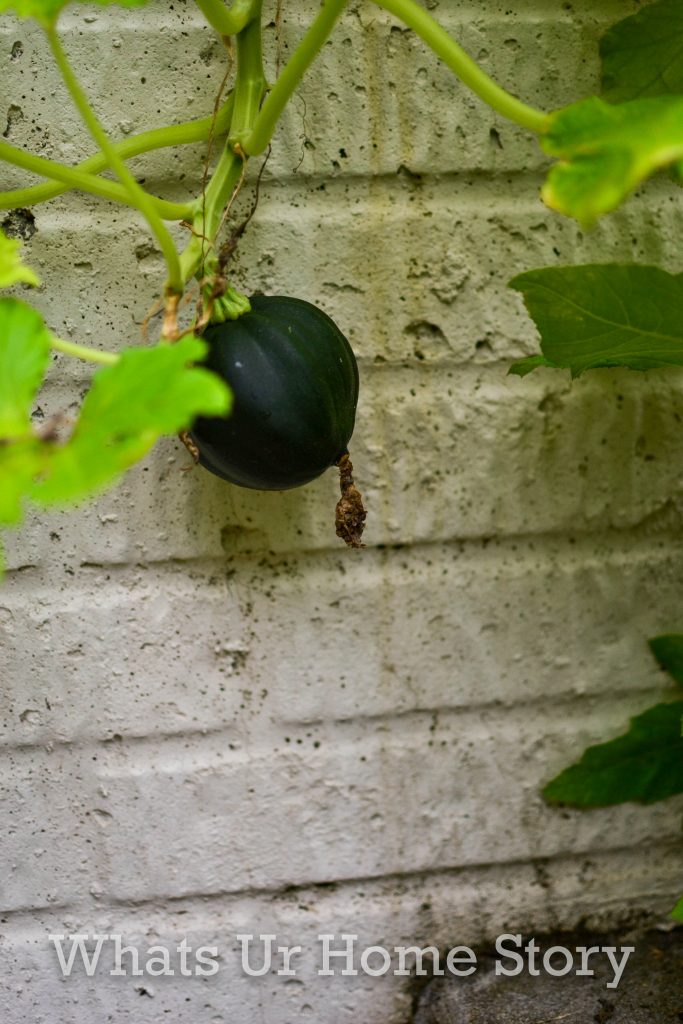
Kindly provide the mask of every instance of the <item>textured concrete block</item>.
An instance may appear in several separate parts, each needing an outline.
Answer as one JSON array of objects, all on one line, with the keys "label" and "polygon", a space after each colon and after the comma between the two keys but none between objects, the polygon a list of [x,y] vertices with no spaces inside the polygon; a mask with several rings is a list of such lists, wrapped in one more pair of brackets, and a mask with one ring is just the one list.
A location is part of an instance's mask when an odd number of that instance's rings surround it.
[{"label": "textured concrete block", "polygon": [[[524,380],[503,377],[492,369],[467,371],[425,366],[421,369],[377,368],[366,373],[352,451],[357,478],[369,511],[366,540],[370,545],[396,544],[550,534],[575,537],[588,532],[635,529],[645,536],[676,530],[680,522],[681,480],[675,470],[677,424],[683,412],[683,393],[678,372],[650,374],[646,377],[608,371],[597,372],[572,385],[550,370]],[[63,564],[75,570],[79,564],[216,557],[241,551],[265,553],[343,547],[334,535],[333,518],[339,487],[334,469],[301,490],[265,493],[236,488],[198,468],[182,472],[192,464],[183,446],[168,438],[112,491],[74,513],[32,513],[27,524],[7,538],[8,565]],[[44,407],[59,406],[61,392],[46,394]]]},{"label": "textured concrete block", "polygon": [[23,573],[8,583],[0,596],[0,632],[4,651],[2,705],[2,741],[10,746],[81,741],[231,728],[241,708],[255,696],[243,672],[250,653],[243,617],[220,571],[185,567],[153,574],[133,569],[122,576],[92,567],[79,570],[76,586],[72,574],[50,586],[31,585]]},{"label": "textured concrete block", "polygon": [[[578,813],[544,806],[538,789],[588,745],[623,731],[628,718],[673,691],[648,654],[646,637],[681,628],[681,485],[678,446],[683,405],[680,374],[594,374],[570,386],[564,374],[541,373],[523,381],[505,377],[509,362],[538,348],[535,330],[506,282],[517,272],[544,265],[635,259],[678,269],[681,225],[678,191],[666,179],[650,184],[588,236],[544,208],[537,197],[546,162],[534,138],[488,111],[381,9],[367,2],[352,4],[284,118],[262,184],[260,203],[232,270],[243,290],[294,294],[320,303],[348,333],[360,360],[363,386],[352,457],[370,511],[366,550],[347,553],[334,537],[335,474],[288,494],[244,492],[189,466],[184,448],[167,438],[113,490],[75,511],[36,513],[7,542],[9,574],[0,591],[2,833],[2,1018],[7,1024],[118,1021],[145,1024],[181,1017],[203,1024],[233,1021],[406,1024],[417,992],[411,977],[319,977],[315,955],[318,934],[356,932],[362,945],[485,943],[502,931],[612,926],[624,917],[667,913],[680,887],[680,802]],[[113,137],[208,113],[223,75],[225,53],[192,4],[155,2],[134,10],[79,5],[61,19],[66,49],[83,65],[83,81]],[[44,281],[35,298],[51,326],[67,338],[113,349],[140,341],[142,323],[163,283],[163,262],[137,214],[68,194],[20,220],[28,257]],[[597,39],[604,26],[639,8],[635,0],[580,0],[562,5],[430,1],[426,4],[484,67],[525,100],[551,109],[596,89]],[[77,162],[93,147],[68,106],[38,29],[3,17],[0,28],[1,130],[9,142],[46,155]],[[221,947],[221,970],[214,978],[60,977],[48,934],[74,931],[120,933],[141,946],[189,939]],[[198,189],[208,148],[201,143],[130,164],[152,192],[179,200]],[[236,934],[271,932],[306,949],[298,978],[247,978],[238,966]],[[61,408],[74,417],[91,372],[59,356],[36,406],[38,420]],[[269,76],[297,43],[316,7],[286,0],[279,43],[272,23],[265,32]],[[257,167],[253,166],[234,218],[248,209]],[[25,182],[26,174],[10,170],[2,188]]]},{"label": "textured concrete block", "polygon": [[[201,738],[172,737],[163,742],[118,740],[96,751],[42,753],[33,748],[14,764],[14,786],[28,787],[36,777],[45,779],[26,817],[23,802],[12,808],[9,856],[23,847],[30,855],[20,867],[26,886],[55,884],[70,897],[86,876],[97,892],[115,899],[148,899],[285,887],[468,865],[517,862],[532,858],[615,849],[648,841],[649,835],[676,837],[679,828],[680,800],[639,810],[636,817],[621,807],[571,814],[542,806],[538,788],[588,743],[622,730],[625,717],[652,702],[640,697],[594,705],[588,717],[580,707],[556,715],[542,707],[415,714],[388,720],[271,730],[251,739],[220,733]],[[89,838],[80,859],[62,868],[62,844],[36,850],[36,821],[50,834],[64,829],[64,799],[54,802],[56,792],[67,794],[82,777],[88,779],[76,798],[80,825]]]},{"label": "textured concrete block", "polygon": [[[653,875],[640,851],[621,851],[587,858],[558,860],[397,877],[274,893],[180,901],[161,906],[153,902],[101,908],[97,903],[67,910],[48,909],[32,916],[14,915],[3,925],[4,1019],[10,1024],[23,1024],[27,1020],[50,1024],[56,1014],[64,1024],[81,1024],[86,1006],[89,1020],[106,1018],[115,1006],[117,1019],[136,1024],[156,1024],[162,1014],[172,1015],[180,1005],[199,1024],[259,1018],[266,1024],[292,1024],[303,1019],[324,1020],[334,1005],[335,1021],[351,1024],[361,1017],[370,1024],[405,1024],[422,986],[409,977],[321,976],[320,933],[357,935],[356,951],[375,944],[448,947],[460,943],[479,946],[502,929],[547,930],[557,927],[557,907],[564,926],[604,929],[614,926],[625,885],[632,894],[633,921],[653,906],[667,909],[665,889],[680,877],[680,858],[676,848],[649,844],[650,855],[657,860],[658,872]],[[49,933],[118,933],[142,951],[157,942],[173,950],[184,937],[194,950],[201,944],[218,947],[220,971],[211,978],[109,976],[106,959],[91,980],[81,968],[62,981]],[[281,943],[302,945],[302,955],[295,957],[296,978],[277,977],[276,966],[265,977],[249,978],[241,971],[237,933],[275,934]]]}]

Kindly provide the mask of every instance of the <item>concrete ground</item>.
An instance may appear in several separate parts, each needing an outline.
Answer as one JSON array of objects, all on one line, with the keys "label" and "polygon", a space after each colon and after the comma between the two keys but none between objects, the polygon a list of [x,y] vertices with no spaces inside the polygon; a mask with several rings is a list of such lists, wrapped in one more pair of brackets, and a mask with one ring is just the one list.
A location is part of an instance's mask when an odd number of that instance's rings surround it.
[{"label": "concrete ground", "polygon": [[[634,946],[617,987],[607,988],[607,983],[614,980],[614,973],[605,954],[591,957],[590,967],[595,969],[594,977],[578,976],[573,972],[563,977],[554,977],[543,972],[537,977],[530,976],[526,969],[516,977],[495,976],[495,960],[512,967],[514,961],[501,959],[491,950],[478,954],[478,971],[468,979],[447,975],[430,980],[420,993],[413,1024],[561,1024],[677,1024],[683,1021],[683,927],[669,931],[652,931],[636,936],[630,933],[597,936],[590,933],[567,933],[535,938],[541,948],[537,962],[542,963],[543,951],[559,945],[573,952],[580,946]],[[562,965],[562,956],[553,962]]]}]

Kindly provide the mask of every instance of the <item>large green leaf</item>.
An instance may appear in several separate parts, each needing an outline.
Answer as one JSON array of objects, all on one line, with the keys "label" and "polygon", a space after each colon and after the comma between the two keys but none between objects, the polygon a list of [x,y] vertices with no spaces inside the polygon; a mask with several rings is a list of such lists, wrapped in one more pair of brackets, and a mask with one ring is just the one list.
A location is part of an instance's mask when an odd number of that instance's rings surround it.
[{"label": "large green leaf", "polygon": [[633,718],[628,732],[612,741],[588,748],[578,763],[566,769],[543,788],[543,796],[550,802],[582,807],[604,806],[629,801],[637,801],[648,804],[683,792],[683,740],[681,736],[681,719],[683,715],[683,700],[670,703],[660,704]]},{"label": "large green leaf", "polygon": [[[21,17],[29,17],[34,18],[43,24],[53,24],[63,7],[72,0],[0,0],[0,12],[11,11]],[[115,3],[127,7],[141,6],[148,0],[76,0],[76,2],[103,5]]]},{"label": "large green leaf", "polygon": [[682,896],[676,905],[670,915],[673,919],[678,921],[683,922],[683,898]]},{"label": "large green leaf", "polygon": [[652,638],[649,642],[650,649],[661,667],[668,672],[679,686],[683,687],[683,634],[669,634]]},{"label": "large green leaf", "polygon": [[656,171],[677,163],[683,158],[683,96],[663,96],[611,106],[597,98],[590,98],[558,111],[553,117],[548,131],[540,140],[545,152],[561,161],[552,168],[542,190],[542,197],[549,207],[575,219],[585,226],[591,226],[602,215],[616,208],[637,185]]},{"label": "large green leaf", "polygon": [[17,299],[3,298],[0,302],[0,439],[9,439],[27,434],[30,427],[31,404],[42,381],[49,358],[50,346],[50,335],[40,315],[29,306]]},{"label": "large green leaf", "polygon": [[613,26],[602,38],[600,46],[602,61],[602,92],[605,99],[614,103],[667,94],[683,94],[683,5],[680,0],[658,0]]},{"label": "large green leaf", "polygon": [[509,286],[523,294],[525,304],[540,333],[543,357],[555,366],[569,368],[574,376],[590,368],[606,366],[624,366],[637,370],[683,365],[683,274],[672,275],[657,267],[634,265],[607,264],[538,269],[517,275]]},{"label": "large green leaf", "polygon": [[0,524],[14,524],[20,521],[22,510],[22,500],[29,490],[34,479],[45,463],[50,448],[47,444],[36,439],[28,439],[20,441],[0,443]]},{"label": "large green leaf", "polygon": [[0,287],[10,287],[19,283],[34,285],[39,284],[39,279],[33,271],[22,263],[20,253],[20,241],[7,238],[4,233],[0,230]]},{"label": "large green leaf", "polygon": [[508,373],[522,377],[527,375],[539,367],[556,368],[555,364],[551,363],[545,356],[537,354],[520,359],[510,366]]},{"label": "large green leaf", "polygon": [[176,432],[189,426],[197,415],[224,415],[230,410],[230,394],[226,386],[217,376],[202,368],[189,365],[202,359],[206,351],[206,343],[189,335],[176,345],[160,344],[153,348],[124,351],[116,364],[98,372],[84,401],[70,440],[52,456],[44,476],[31,493],[35,500],[46,503],[77,500],[101,488],[146,454],[161,435]]}]

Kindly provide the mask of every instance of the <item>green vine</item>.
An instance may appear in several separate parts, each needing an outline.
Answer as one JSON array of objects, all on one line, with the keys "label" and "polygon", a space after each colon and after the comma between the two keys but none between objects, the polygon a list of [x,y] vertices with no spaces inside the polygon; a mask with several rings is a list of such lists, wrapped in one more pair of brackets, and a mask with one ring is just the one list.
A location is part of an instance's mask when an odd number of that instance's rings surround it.
[{"label": "green vine", "polygon": [[[9,209],[32,206],[53,199],[71,188],[83,188],[73,176],[72,171],[85,172],[93,178],[108,167],[107,158],[101,153],[97,153],[72,168],[52,161],[45,161],[20,151],[6,143],[0,143],[0,158],[45,176],[53,178],[54,182],[0,193],[0,209]],[[113,144],[120,157],[125,160],[159,149],[205,141],[212,135],[219,137],[227,132],[232,115],[233,99],[232,94],[214,115],[182,124],[155,129],[137,134]],[[122,186],[116,186],[116,194],[107,197],[124,203]],[[178,219],[187,215],[183,211]],[[178,204],[184,211],[186,205]],[[100,184],[103,179],[95,178]]]},{"label": "green vine", "polygon": [[119,356],[110,352],[95,350],[87,346],[82,345],[59,338],[53,335],[50,339],[50,346],[54,351],[86,361],[101,365],[114,365],[118,360]]},{"label": "green vine", "polygon": [[489,106],[510,120],[537,134],[541,134],[548,129],[550,120],[548,115],[520,101],[503,89],[481,69],[453,38],[438,24],[434,18],[413,0],[373,0],[380,6],[396,17],[415,32],[423,41],[462,81],[473,92]]},{"label": "green vine", "polygon": [[[31,189],[17,190],[13,193],[5,193],[13,196],[15,201],[11,206],[3,204],[4,208],[14,208],[18,205],[25,206],[51,198],[70,188],[76,189],[112,201],[139,208],[138,202],[124,186],[83,170],[79,167],[67,167],[57,162],[25,152],[4,141],[0,141],[0,158],[6,162],[59,182],[62,186],[35,186],[35,190],[44,189],[49,190],[50,194],[45,196],[41,193],[36,197],[34,192],[32,203]],[[181,204],[168,202],[146,194],[148,200],[158,216],[170,220],[179,220],[192,215],[194,204]],[[16,204],[16,197],[23,201]]]},{"label": "green vine", "polygon": [[298,87],[306,72],[324,45],[349,0],[323,0],[321,10],[280,74],[277,81],[266,99],[250,132],[241,139],[243,151],[250,155],[258,155],[265,151],[270,142],[277,123],[288,102]]},{"label": "green vine", "polygon": [[54,26],[50,25],[45,30],[50,48],[68,91],[86,126],[105,157],[108,165],[116,173],[129,196],[131,202],[145,217],[162,250],[168,269],[167,290],[181,295],[184,285],[180,270],[178,255],[175,245],[153,201],[136,181],[114,145],[110,141],[93,110],[72,69]]}]

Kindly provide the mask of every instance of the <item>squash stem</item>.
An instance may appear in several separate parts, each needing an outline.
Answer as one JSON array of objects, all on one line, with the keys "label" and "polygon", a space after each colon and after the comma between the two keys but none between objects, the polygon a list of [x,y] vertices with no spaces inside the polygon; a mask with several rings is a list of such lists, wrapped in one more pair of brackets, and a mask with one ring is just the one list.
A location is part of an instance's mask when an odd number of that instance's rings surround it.
[{"label": "squash stem", "polygon": [[254,17],[236,39],[237,68],[233,94],[234,104],[228,139],[204,193],[198,202],[192,225],[193,236],[181,255],[180,262],[182,279],[186,282],[196,275],[204,273],[204,264],[212,249],[227,206],[240,187],[244,175],[247,158],[240,143],[242,136],[250,131],[266,89],[266,82],[263,68],[261,38],[261,12],[262,0],[255,0],[253,7]]},{"label": "squash stem", "polygon": [[118,361],[118,355],[105,351],[97,350],[72,342],[52,336],[50,337],[50,347],[54,350],[67,355],[87,361],[103,365],[112,365]]},{"label": "squash stem", "polygon": [[346,5],[349,0],[323,0],[323,6],[284,68],[266,99],[250,133],[243,138],[242,145],[245,153],[251,156],[260,154],[266,149],[271,139],[279,118],[292,95],[300,83],[305,73],[323,46]]},{"label": "squash stem", "polygon": [[[47,198],[72,188],[116,202],[133,206],[137,206],[127,190],[121,185],[74,167],[68,167],[57,162],[28,153],[0,140],[0,159],[45,177],[50,177],[60,184],[39,186],[35,188],[51,190],[51,194]],[[167,202],[145,193],[159,216],[171,220],[180,220],[192,215],[193,205]],[[31,205],[31,188],[0,194],[0,209],[3,205],[1,200],[11,196],[13,200],[8,208]]]},{"label": "squash stem", "polygon": [[166,261],[168,270],[167,291],[181,293],[183,289],[183,284],[178,254],[171,236],[150,198],[137,182],[103,129],[73,71],[57,34],[53,23],[44,27],[50,47],[65,84],[87,128],[107,159],[107,163],[117,175],[123,186],[129,194],[133,204],[143,214],[158,242]]},{"label": "squash stem", "polygon": [[258,114],[262,100],[267,88],[262,57],[262,31],[260,19],[262,0],[258,0],[254,17],[240,34],[236,37],[237,71],[234,94],[234,107],[229,136],[230,144],[235,151],[238,146],[245,152],[243,145],[245,136],[251,132],[252,126]]},{"label": "squash stem", "polygon": [[[72,168],[47,160],[29,167],[25,158],[30,156],[6,143],[0,143],[0,158],[56,180],[52,182],[15,190],[0,192],[0,209],[14,209],[18,207],[28,207],[50,200],[72,188],[83,188],[83,181],[76,182],[71,172],[75,171],[95,176],[109,165],[107,159],[102,152],[96,153]],[[128,159],[156,149],[199,142],[207,139],[212,132],[219,135],[227,131],[232,115],[233,99],[232,93],[216,115],[194,121],[150,130],[113,143],[114,147],[123,159]],[[176,204],[180,214],[169,219],[185,219],[192,216],[192,204]],[[117,200],[123,194],[123,187],[103,179],[95,179],[113,187],[117,192]]]},{"label": "squash stem", "polygon": [[477,95],[492,108],[507,118],[537,134],[541,134],[548,129],[550,121],[549,115],[522,102],[507,92],[485,73],[463,49],[435,20],[431,15],[413,0],[373,0],[377,4],[402,21],[417,34],[434,53]]}]

